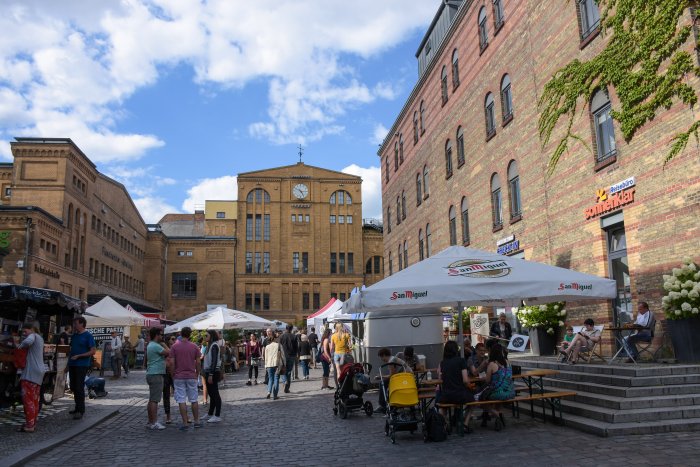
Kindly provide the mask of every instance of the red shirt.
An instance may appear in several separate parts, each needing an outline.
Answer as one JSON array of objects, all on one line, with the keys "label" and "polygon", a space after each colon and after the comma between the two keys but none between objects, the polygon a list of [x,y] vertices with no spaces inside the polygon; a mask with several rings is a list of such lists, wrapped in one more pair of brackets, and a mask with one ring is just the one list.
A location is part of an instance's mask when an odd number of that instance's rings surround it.
[{"label": "red shirt", "polygon": [[198,348],[194,343],[184,340],[180,340],[173,345],[170,351],[170,355],[174,360],[174,379],[197,379],[196,364],[200,357],[200,352]]}]

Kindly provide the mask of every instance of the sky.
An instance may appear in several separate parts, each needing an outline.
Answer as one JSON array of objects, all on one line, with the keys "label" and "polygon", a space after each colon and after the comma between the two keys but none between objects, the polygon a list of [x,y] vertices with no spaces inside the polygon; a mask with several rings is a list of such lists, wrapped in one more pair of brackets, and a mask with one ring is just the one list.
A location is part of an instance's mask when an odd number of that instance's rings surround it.
[{"label": "sky", "polygon": [[301,143],[304,163],[362,176],[363,180],[363,218],[381,218],[381,182],[377,149],[418,79],[415,52],[440,3],[436,0],[278,0],[274,2],[227,0],[0,0],[0,133],[0,161],[12,161],[9,143],[16,136],[71,138],[97,166],[99,171],[125,184],[147,224],[157,222],[165,213],[192,212],[207,199],[236,199],[236,173],[297,163]]}]

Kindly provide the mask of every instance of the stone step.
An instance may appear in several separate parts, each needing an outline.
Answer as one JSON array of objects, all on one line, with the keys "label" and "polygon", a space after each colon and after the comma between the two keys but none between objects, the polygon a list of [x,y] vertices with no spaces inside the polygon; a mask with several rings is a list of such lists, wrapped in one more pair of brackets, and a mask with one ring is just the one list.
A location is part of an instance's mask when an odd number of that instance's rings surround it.
[{"label": "stone step", "polygon": [[568,370],[560,370],[558,374],[552,376],[552,379],[575,381],[580,381],[618,387],[636,387],[657,386],[691,384],[700,384],[700,374],[667,375],[655,376],[623,376],[604,374],[586,373]]},{"label": "stone step", "polygon": [[630,364],[621,364],[608,365],[604,363],[597,363],[589,364],[581,363],[574,365],[570,365],[566,363],[560,363],[554,359],[540,360],[532,360],[525,358],[512,358],[511,363],[521,366],[526,369],[542,368],[591,374],[604,374],[622,376],[633,376],[640,377],[693,374],[700,374],[700,365],[674,365],[652,364],[640,364],[636,365]]},{"label": "stone step", "polygon": [[673,396],[695,394],[700,393],[700,387],[696,384],[657,385],[655,386],[631,387],[623,387],[613,386],[585,381],[578,381],[548,378],[543,378],[543,383],[558,390],[573,390],[579,392],[585,392],[625,398],[644,397]]},{"label": "stone step", "polygon": [[561,403],[563,412],[598,420],[613,424],[622,423],[655,421],[656,420],[673,420],[693,418],[700,418],[700,406],[692,405],[669,407],[658,407],[635,409],[627,409],[623,410],[611,409],[582,403],[571,400],[562,399]]}]

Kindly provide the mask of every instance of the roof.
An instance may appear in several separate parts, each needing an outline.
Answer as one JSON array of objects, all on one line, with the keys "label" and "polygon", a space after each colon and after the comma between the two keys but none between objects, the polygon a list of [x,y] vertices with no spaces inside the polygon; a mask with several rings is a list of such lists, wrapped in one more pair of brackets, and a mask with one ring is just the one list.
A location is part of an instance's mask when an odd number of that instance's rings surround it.
[{"label": "roof", "polygon": [[[340,178],[348,180],[356,180],[361,181],[361,177],[334,170],[319,167],[305,164],[300,162],[295,164],[254,171],[239,173],[238,179],[249,177],[253,178],[258,177],[289,178],[321,178],[325,177]],[[299,174],[290,175],[288,170],[292,168],[299,170]],[[300,172],[312,172],[314,175],[309,175]]]}]

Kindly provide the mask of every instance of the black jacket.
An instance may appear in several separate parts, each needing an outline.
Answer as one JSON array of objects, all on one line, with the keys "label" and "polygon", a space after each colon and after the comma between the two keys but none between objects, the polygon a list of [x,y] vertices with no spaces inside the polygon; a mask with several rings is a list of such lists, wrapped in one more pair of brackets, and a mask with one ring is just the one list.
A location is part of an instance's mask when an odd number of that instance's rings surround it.
[{"label": "black jacket", "polygon": [[510,339],[512,335],[512,329],[510,323],[506,322],[505,325],[505,332],[503,336],[501,333],[500,324],[498,320],[492,324],[490,332],[490,336],[498,337],[506,339]]},{"label": "black jacket", "polygon": [[293,334],[286,332],[281,335],[279,343],[283,349],[284,353],[287,357],[295,357],[298,353],[298,344],[297,340]]}]

